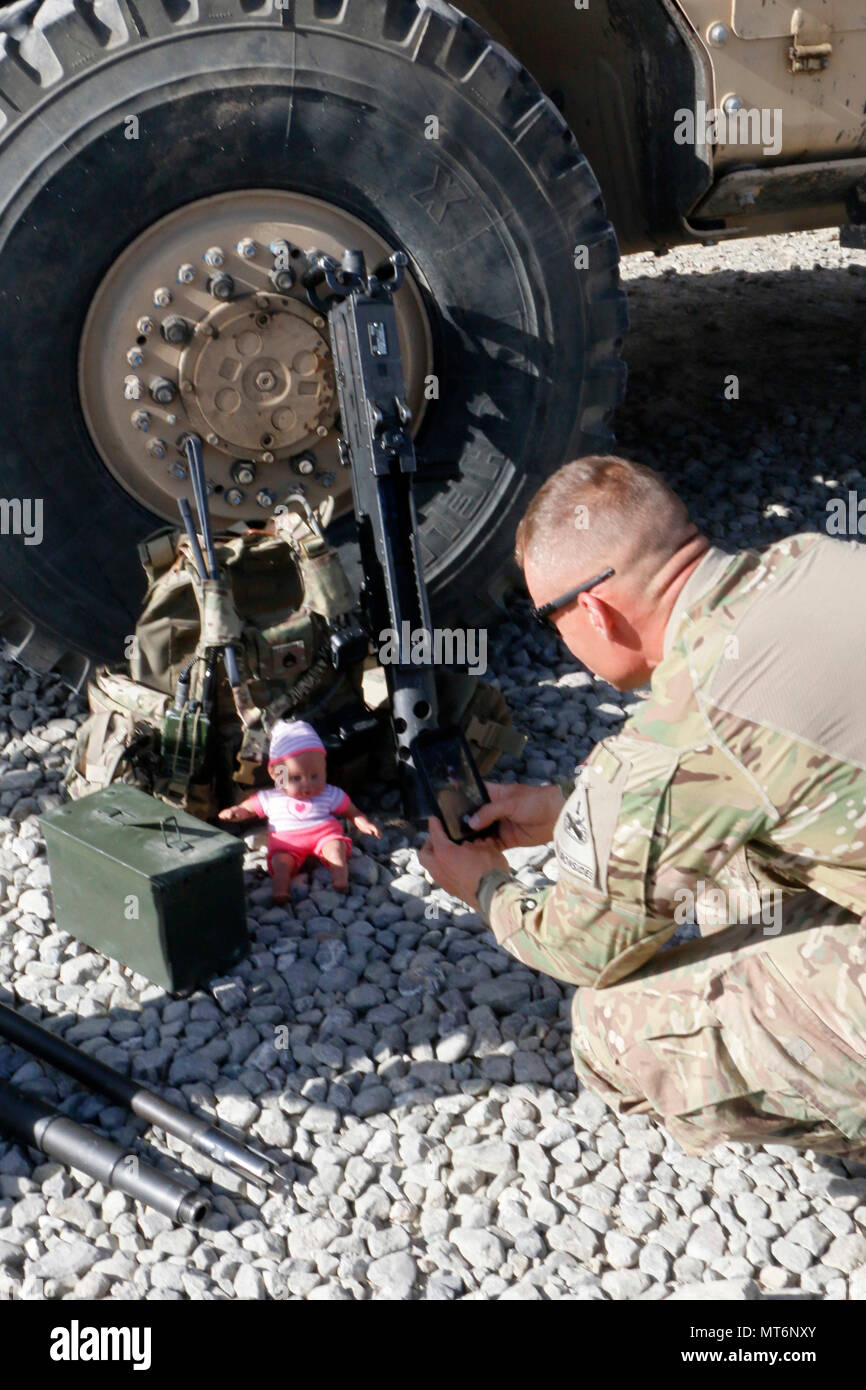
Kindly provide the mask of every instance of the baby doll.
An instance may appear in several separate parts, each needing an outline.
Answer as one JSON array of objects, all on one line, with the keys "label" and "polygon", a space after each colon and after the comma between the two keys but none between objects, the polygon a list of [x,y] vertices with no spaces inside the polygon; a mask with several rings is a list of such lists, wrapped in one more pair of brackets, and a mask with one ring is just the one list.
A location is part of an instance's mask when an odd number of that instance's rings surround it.
[{"label": "baby doll", "polygon": [[271,734],[268,768],[276,789],[262,791],[220,812],[219,819],[233,822],[259,817],[268,818],[268,870],[273,879],[273,901],[283,905],[288,899],[291,880],[311,854],[329,867],[335,890],[345,892],[348,887],[348,855],[352,843],[335,816],[343,816],[364,833],[379,837],[380,829],[361,812],[342,789],[326,783],[326,757],[323,742],[309,723],[298,720],[276,722]]}]

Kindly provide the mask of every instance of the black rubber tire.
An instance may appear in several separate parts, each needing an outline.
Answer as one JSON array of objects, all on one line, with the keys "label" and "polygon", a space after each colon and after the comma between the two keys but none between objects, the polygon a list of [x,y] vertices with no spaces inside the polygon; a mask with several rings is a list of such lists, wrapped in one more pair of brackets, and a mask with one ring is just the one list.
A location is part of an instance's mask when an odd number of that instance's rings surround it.
[{"label": "black rubber tire", "polygon": [[[514,529],[529,495],[567,457],[608,446],[610,413],[623,394],[625,371],[617,356],[626,325],[625,298],[618,286],[618,251],[595,179],[560,115],[524,69],[477,26],[440,0],[295,0],[290,9],[271,9],[270,0],[199,0],[197,18],[186,0],[113,0],[95,16],[90,0],[54,1],[0,12],[0,113],[0,359],[6,406],[0,420],[0,469],[6,498],[44,498],[44,540],[26,548],[21,537],[0,536],[0,592],[9,599],[0,627],[28,665],[77,670],[75,652],[118,657],[122,637],[132,631],[143,584],[134,543],[156,523],[108,474],[89,439],[77,395],[77,348],[89,300],[114,258],[150,223],[193,198],[244,187],[287,187],[339,203],[407,252],[433,319],[440,400],[431,403],[418,448],[430,460],[458,460],[461,480],[419,489],[423,552],[435,613],[442,620],[477,624],[489,617],[508,584]],[[125,116],[139,116],[139,139],[125,139]],[[575,246],[588,247],[589,269],[575,269]],[[424,138],[429,115],[439,119],[439,139]]]}]

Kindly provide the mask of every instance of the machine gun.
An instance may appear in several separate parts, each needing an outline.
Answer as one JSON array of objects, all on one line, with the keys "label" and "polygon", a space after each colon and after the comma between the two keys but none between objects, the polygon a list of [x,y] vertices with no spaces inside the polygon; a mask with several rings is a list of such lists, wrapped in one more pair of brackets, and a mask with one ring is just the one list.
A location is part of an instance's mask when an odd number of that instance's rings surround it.
[{"label": "machine gun", "polygon": [[[364,578],[360,599],[364,623],[374,646],[389,632],[397,646],[397,661],[385,665],[391,719],[406,814],[413,819],[438,814],[452,840],[473,838],[466,818],[488,798],[462,729],[439,727],[433,657],[414,659],[411,650],[413,635],[432,632],[429,602],[421,564],[413,486],[417,466],[393,300],[403,281],[408,257],[398,250],[369,274],[361,251],[347,249],[341,263],[318,251],[308,252],[309,268],[301,279],[311,305],[328,318],[341,416],[340,460],[351,471],[354,507]],[[317,291],[324,283],[333,294],[324,300]]]}]

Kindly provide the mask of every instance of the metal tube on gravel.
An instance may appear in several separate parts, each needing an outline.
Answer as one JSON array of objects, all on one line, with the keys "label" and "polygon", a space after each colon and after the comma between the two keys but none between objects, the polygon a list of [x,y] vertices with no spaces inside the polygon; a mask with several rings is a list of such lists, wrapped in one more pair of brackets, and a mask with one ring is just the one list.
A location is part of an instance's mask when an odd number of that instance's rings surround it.
[{"label": "metal tube on gravel", "polygon": [[0,1003],[0,1035],[21,1048],[133,1111],[139,1117],[171,1134],[211,1159],[269,1188],[276,1180],[273,1166],[265,1156],[223,1132],[208,1121],[184,1111],[45,1028]]},{"label": "metal tube on gravel", "polygon": [[210,1200],[198,1187],[186,1185],[141,1161],[138,1156],[54,1110],[42,1101],[27,1095],[7,1083],[0,1083],[0,1127],[28,1146],[34,1147],[65,1164],[86,1173],[109,1187],[122,1191],[159,1211],[174,1221],[195,1225],[202,1221],[210,1209]]}]

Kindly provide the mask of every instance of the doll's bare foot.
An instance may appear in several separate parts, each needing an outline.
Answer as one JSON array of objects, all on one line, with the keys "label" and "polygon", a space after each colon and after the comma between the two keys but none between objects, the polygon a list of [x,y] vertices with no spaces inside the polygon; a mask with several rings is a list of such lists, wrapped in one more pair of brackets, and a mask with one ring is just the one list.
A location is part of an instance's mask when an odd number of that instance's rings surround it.
[{"label": "doll's bare foot", "polygon": [[330,872],[334,889],[338,892],[344,893],[348,891],[349,880],[348,869],[348,856],[349,846],[341,839],[334,838],[325,842],[320,851],[322,860],[327,864]]},{"label": "doll's bare foot", "polygon": [[297,870],[297,862],[294,857],[286,853],[278,853],[272,857],[272,893],[274,905],[283,906],[289,899],[291,882]]}]

